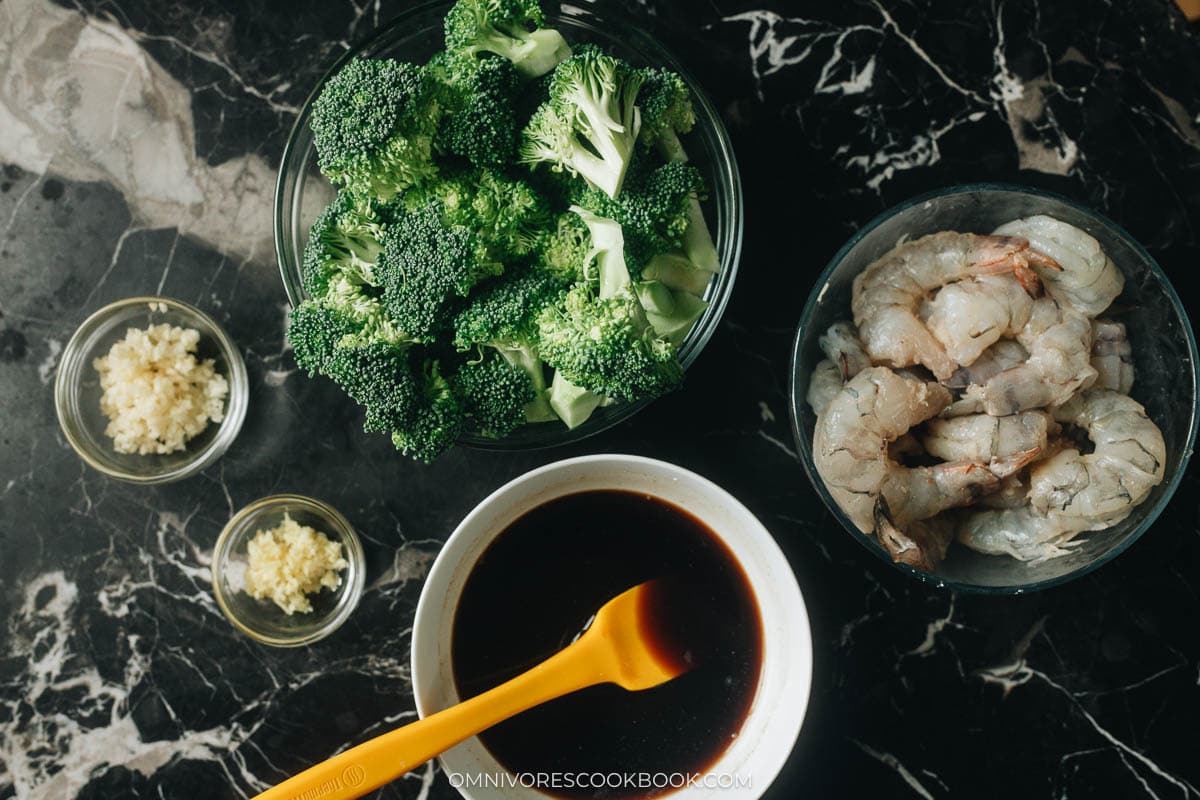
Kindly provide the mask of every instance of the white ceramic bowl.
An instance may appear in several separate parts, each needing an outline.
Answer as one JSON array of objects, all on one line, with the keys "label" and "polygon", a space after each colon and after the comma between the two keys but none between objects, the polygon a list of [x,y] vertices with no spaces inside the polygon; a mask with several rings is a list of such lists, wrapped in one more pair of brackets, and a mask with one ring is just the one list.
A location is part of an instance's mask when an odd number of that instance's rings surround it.
[{"label": "white ceramic bowl", "polygon": [[[454,531],[431,568],[419,599],[412,635],[412,678],[417,710],[421,718],[459,701],[451,669],[451,634],[459,597],[473,566],[494,538],[524,513],[554,498],[582,491],[612,489],[646,492],[690,511],[722,539],[745,571],[759,608],[763,633],[762,667],[756,693],[739,735],[707,774],[713,779],[699,781],[671,793],[678,800],[696,800],[719,797],[723,800],[748,800],[762,796],[785,763],[799,734],[808,701],[812,674],[812,644],[806,607],[789,564],[768,531],[739,501],[715,484],[691,472],[665,462],[633,456],[605,454],[565,460],[531,471],[500,488],[479,504]],[[516,781],[488,781],[475,776],[500,776],[507,772],[475,736],[441,755],[440,760],[453,785],[469,800],[542,800],[545,795]],[[514,579],[536,580],[537,575],[524,575]]]}]

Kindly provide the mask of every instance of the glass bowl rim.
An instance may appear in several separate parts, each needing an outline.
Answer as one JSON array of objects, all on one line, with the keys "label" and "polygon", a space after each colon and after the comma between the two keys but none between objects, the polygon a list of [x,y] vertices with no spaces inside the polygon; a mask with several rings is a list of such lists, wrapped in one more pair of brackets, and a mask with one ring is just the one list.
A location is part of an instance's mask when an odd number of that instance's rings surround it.
[{"label": "glass bowl rim", "polygon": [[[248,408],[249,381],[244,359],[239,348],[223,327],[209,315],[187,302],[164,296],[133,296],[113,301],[92,312],[74,331],[61,353],[55,377],[54,394],[55,408],[60,430],[76,454],[89,466],[104,475],[133,484],[150,485],[164,484],[190,477],[219,460],[240,433]],[[76,434],[74,427],[79,424],[68,395],[75,389],[76,381],[67,382],[69,375],[80,375],[74,364],[84,356],[84,346],[100,326],[126,308],[162,304],[186,317],[190,317],[211,328],[215,342],[228,366],[227,382],[229,386],[224,417],[211,441],[177,466],[160,472],[144,473],[132,472],[111,467],[95,457],[91,448]]]},{"label": "glass bowl rim", "polygon": [[[714,276],[708,306],[680,346],[680,361],[685,372],[696,360],[718,328],[730,300],[740,264],[744,237],[745,203],[739,168],[728,131],[716,107],[693,75],[666,46],[636,24],[609,10],[598,11],[593,6],[571,6],[570,13],[547,14],[547,20],[563,18],[579,21],[582,15],[590,16],[593,22],[628,22],[627,29],[621,32],[648,46],[664,59],[660,64],[679,73],[692,92],[698,127],[708,128],[716,145],[717,162],[712,169],[722,180],[722,186],[709,187],[710,193],[721,193],[728,204],[730,257],[722,260],[720,272]],[[450,5],[452,0],[425,0],[399,12],[337,58],[316,82],[303,103],[289,132],[279,164],[273,200],[273,235],[277,265],[289,304],[294,308],[304,297],[285,267],[284,253],[289,252],[283,211],[287,204],[289,168],[310,115],[312,105],[325,83],[350,60],[400,29],[411,19]],[[604,432],[626,421],[659,398],[655,397],[614,405],[602,420],[593,417],[572,430],[556,420],[526,424],[520,430],[544,428],[547,434],[528,442],[513,442],[506,439],[491,439],[472,433],[460,434],[454,445],[472,449],[506,452],[527,452],[549,449],[579,442]]]},{"label": "glass bowl rim", "polygon": [[[967,593],[990,595],[1012,595],[1052,588],[1084,576],[1113,560],[1136,542],[1156,521],[1173,498],[1186,472],[1197,437],[1197,416],[1200,411],[1200,361],[1194,329],[1179,296],[1167,274],[1142,244],[1123,227],[1106,216],[1072,198],[1050,191],[1018,184],[998,182],[977,182],[951,185],[914,196],[877,214],[852,235],[836,252],[819,275],[803,306],[790,353],[788,388],[790,422],[804,471],[826,507],[839,524],[878,559],[925,584]],[[815,467],[810,442],[803,429],[798,411],[805,399],[798,396],[799,382],[798,367],[808,325],[832,274],[849,253],[872,231],[895,216],[930,200],[978,191],[1011,192],[1049,199],[1065,204],[1108,228],[1136,252],[1159,280],[1172,307],[1183,324],[1191,369],[1192,404],[1189,410],[1187,433],[1178,468],[1155,503],[1147,509],[1143,518],[1126,537],[1096,559],[1060,576],[1030,583],[1005,586],[990,586],[949,580],[893,561],[877,543],[857,529],[829,494]]]},{"label": "glass bowl rim", "polygon": [[[214,545],[210,568],[212,589],[217,605],[234,628],[259,643],[282,648],[301,647],[323,639],[341,627],[358,605],[365,583],[366,561],[365,551],[356,530],[343,514],[329,504],[315,498],[293,493],[281,493],[263,497],[248,504],[236,512],[223,527]],[[223,591],[220,573],[227,561],[236,536],[245,532],[249,524],[259,515],[279,509],[286,510],[300,508],[329,523],[346,549],[351,574],[338,589],[342,594],[331,613],[320,622],[289,636],[274,636],[252,627],[234,612],[229,599]]]}]

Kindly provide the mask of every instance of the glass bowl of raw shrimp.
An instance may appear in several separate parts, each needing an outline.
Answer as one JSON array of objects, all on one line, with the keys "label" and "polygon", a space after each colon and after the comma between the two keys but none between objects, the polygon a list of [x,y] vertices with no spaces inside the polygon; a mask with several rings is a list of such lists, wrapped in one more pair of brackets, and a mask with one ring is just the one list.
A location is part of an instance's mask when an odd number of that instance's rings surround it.
[{"label": "glass bowl of raw shrimp", "polygon": [[[1192,328],[1178,295],[1162,269],[1142,246],[1117,224],[1068,198],[1026,187],[989,184],[954,186],[915,198],[883,213],[868,223],[838,251],[819,277],[803,309],[793,349],[790,392],[793,429],[804,468],[825,505],[846,530],[877,557],[924,581],[960,590],[1015,594],[1057,585],[1090,572],[1123,552],[1151,527],[1171,499],[1183,476],[1195,441],[1198,406],[1197,347]],[[813,439],[817,416],[807,400],[815,369],[825,356],[818,341],[834,323],[851,318],[852,283],[857,275],[898,244],[940,231],[988,234],[1007,222],[1043,214],[1080,229],[1096,239],[1123,276],[1125,285],[1104,315],[1124,325],[1132,358],[1133,384],[1129,392],[1162,433],[1165,455],[1161,479],[1127,517],[1110,527],[1081,534],[1070,540],[1070,546],[1046,551],[1047,556],[1022,560],[1008,555],[979,553],[953,540],[938,564],[924,569],[897,562],[874,535],[864,533],[841,508],[818,473],[814,457]]]}]

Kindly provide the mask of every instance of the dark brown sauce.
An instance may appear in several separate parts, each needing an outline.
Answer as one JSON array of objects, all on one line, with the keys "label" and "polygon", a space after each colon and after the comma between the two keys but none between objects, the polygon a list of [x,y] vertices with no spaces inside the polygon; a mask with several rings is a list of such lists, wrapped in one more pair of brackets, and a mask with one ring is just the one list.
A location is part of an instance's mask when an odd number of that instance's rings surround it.
[{"label": "dark brown sauce", "polygon": [[629,780],[605,779],[610,785],[597,788],[593,777],[565,786],[570,776],[605,774],[640,775],[695,775],[709,770],[733,740],[747,714],[759,680],[762,652],[761,620],[748,580],[733,555],[708,527],[686,511],[659,499],[626,491],[588,491],[557,498],[525,514],[494,539],[468,576],[453,622],[452,665],[459,696],[470,698],[526,670],[569,644],[606,600],[646,580],[666,577],[655,597],[657,647],[662,651],[689,655],[695,668],[668,683],[634,693],[611,684],[592,687],[531,709],[481,734],[481,741],[504,767],[516,775],[559,774],[559,786],[538,785],[539,791],[559,797],[648,797],[672,790],[610,784]]}]

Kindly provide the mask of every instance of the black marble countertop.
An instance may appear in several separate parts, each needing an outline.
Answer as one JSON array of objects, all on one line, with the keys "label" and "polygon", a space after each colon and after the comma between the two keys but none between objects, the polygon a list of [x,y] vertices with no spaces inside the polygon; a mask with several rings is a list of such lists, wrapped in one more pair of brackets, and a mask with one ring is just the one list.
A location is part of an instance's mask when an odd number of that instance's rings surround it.
[{"label": "black marble countertop", "polygon": [[[413,718],[407,649],[415,602],[428,564],[463,513],[502,482],[547,461],[588,452],[630,452],[668,459],[717,480],[761,517],[790,557],[812,613],[816,676],[802,737],[770,797],[1200,798],[1200,532],[1197,521],[1200,468],[1193,466],[1167,513],[1128,553],[1093,574],[1057,589],[1015,598],[958,595],[921,585],[866,554],[826,513],[799,467],[787,417],[787,355],[801,306],[820,268],[848,235],[879,211],[920,192],[962,181],[1000,180],[1049,188],[1093,205],[1133,231],[1172,275],[1195,316],[1200,236],[1200,39],[1168,0],[1064,1],[844,0],[659,0],[610,2],[666,42],[701,79],[722,112],[737,148],[749,205],[741,274],[726,318],[680,393],[662,399],[621,428],[560,451],[508,454],[455,450],[428,469],[407,462],[384,438],[363,434],[355,409],[330,384],[298,375],[282,340],[286,307],[271,248],[270,209],[275,167],[297,108],[324,66],[403,7],[398,0],[347,2],[80,0],[5,0],[0,5],[0,624],[0,798],[243,798],[347,744]],[[242,345],[253,385],[248,423],[225,458],[196,478],[153,489],[116,483],[88,469],[69,448],[55,422],[51,389],[61,347],[88,313],[116,298],[156,292],[193,302],[214,315]],[[369,560],[368,588],[354,617],[331,638],[301,650],[268,650],[235,633],[215,607],[208,583],[211,546],[224,521],[246,502],[284,490],[331,499],[363,533]],[[457,797],[442,774],[430,765],[383,790],[379,797]]]}]

